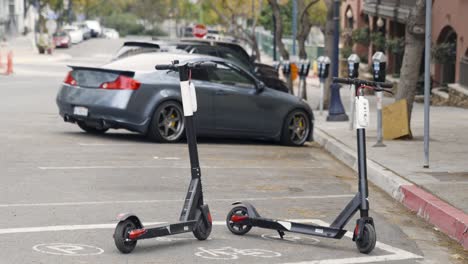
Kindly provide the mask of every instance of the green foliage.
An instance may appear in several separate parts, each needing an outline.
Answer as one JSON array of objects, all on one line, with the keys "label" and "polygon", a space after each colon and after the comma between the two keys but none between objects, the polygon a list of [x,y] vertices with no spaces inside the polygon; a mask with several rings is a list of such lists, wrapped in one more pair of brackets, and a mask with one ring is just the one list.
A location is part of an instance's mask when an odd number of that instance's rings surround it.
[{"label": "green foliage", "polygon": [[377,51],[384,51],[386,46],[386,41],[385,37],[382,32],[373,32],[372,34],[371,32],[370,38]]},{"label": "green foliage", "polygon": [[368,27],[361,27],[363,28],[358,28],[352,31],[352,39],[354,43],[365,45],[365,46],[369,45],[370,38],[369,29]]},{"label": "green foliage", "polygon": [[390,39],[386,41],[386,47],[389,51],[390,53],[397,54],[403,54],[405,46],[404,38],[399,38],[395,37],[397,38]]},{"label": "green foliage", "polygon": [[119,14],[115,13],[114,14],[102,18],[102,24],[107,27],[114,28],[123,36],[128,35],[138,35],[144,33],[144,27],[136,22],[140,19],[136,15],[129,13],[123,13]]},{"label": "green foliage", "polygon": [[346,46],[344,47],[342,47],[340,51],[341,55],[342,58],[347,59],[353,52],[353,51],[352,47]]},{"label": "green foliage", "polygon": [[[326,21],[327,8],[324,0],[322,0],[315,4],[308,10],[309,18],[313,25],[320,26],[325,25]],[[283,35],[292,35],[292,1],[289,1],[285,4],[280,6],[280,13],[282,18],[283,26]],[[263,8],[263,9],[259,18],[259,24],[264,27],[268,30],[273,31],[273,15],[271,7],[267,3]],[[306,6],[311,0],[304,0]],[[299,20],[300,11],[298,15],[298,19]],[[298,21],[299,25],[300,21]]]},{"label": "green foliage", "polygon": [[432,57],[436,63],[443,64],[451,64],[455,63],[456,59],[456,44],[454,43],[444,42],[444,43],[433,45],[431,53],[432,53]]}]

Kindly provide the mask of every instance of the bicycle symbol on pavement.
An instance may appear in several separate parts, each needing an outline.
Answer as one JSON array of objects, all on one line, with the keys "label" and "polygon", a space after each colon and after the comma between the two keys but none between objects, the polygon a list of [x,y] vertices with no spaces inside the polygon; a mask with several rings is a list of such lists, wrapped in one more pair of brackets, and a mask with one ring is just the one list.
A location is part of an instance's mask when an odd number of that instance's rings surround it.
[{"label": "bicycle symbol on pavement", "polygon": [[266,258],[280,257],[281,253],[268,250],[260,249],[238,249],[231,247],[224,247],[216,249],[206,249],[202,247],[197,248],[201,251],[195,253],[196,256],[201,257],[206,259],[227,260],[232,260],[237,259],[241,256],[255,257]]}]

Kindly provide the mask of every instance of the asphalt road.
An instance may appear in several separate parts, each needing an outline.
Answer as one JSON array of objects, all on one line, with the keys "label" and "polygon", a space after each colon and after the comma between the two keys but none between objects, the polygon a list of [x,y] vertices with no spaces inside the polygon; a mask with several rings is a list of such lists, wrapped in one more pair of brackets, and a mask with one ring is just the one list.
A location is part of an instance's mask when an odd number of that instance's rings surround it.
[{"label": "asphalt road", "polygon": [[[260,214],[270,217],[322,224],[330,223],[355,193],[357,180],[354,172],[337,161],[313,143],[301,148],[284,147],[270,142],[202,139],[199,145],[205,200],[209,204],[215,223],[210,240],[200,242],[187,234],[138,242],[136,249],[129,255],[121,255],[115,247],[112,237],[117,213],[130,211],[138,214],[144,223],[169,222],[178,219],[190,176],[187,148],[185,144],[158,144],[150,142],[141,136],[127,131],[113,130],[102,136],[95,136],[84,133],[76,126],[63,122],[58,115],[55,98],[59,86],[67,71],[66,64],[100,65],[110,58],[122,41],[92,40],[61,52],[74,56],[70,61],[42,64],[16,65],[17,75],[8,77],[0,76],[0,88],[3,92],[0,98],[0,144],[2,148],[0,159],[0,249],[0,263],[239,263],[379,263],[385,261],[389,263],[463,263],[467,255],[458,246],[423,222],[377,188],[370,186],[371,216],[375,218],[378,240],[377,248],[369,255],[360,254],[351,239],[333,240],[290,234],[281,241],[275,231],[255,228],[245,236],[234,236],[225,228],[224,220],[234,201],[248,200],[257,206]],[[355,224],[353,219],[347,227],[352,230]]]}]

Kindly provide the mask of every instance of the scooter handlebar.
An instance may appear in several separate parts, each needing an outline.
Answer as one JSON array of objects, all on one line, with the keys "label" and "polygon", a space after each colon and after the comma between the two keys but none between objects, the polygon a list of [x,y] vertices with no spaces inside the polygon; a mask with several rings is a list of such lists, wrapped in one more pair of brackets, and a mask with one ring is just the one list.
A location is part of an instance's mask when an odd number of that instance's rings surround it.
[{"label": "scooter handlebar", "polygon": [[175,70],[176,68],[177,67],[173,64],[157,64],[159,65],[155,65],[155,69],[158,70]]},{"label": "scooter handlebar", "polygon": [[362,85],[375,87],[386,88],[392,88],[394,84],[390,83],[382,82],[377,82],[366,80],[357,79],[349,78],[340,78],[334,77],[333,80],[333,82],[338,83],[349,84],[353,84],[357,86],[362,86]]},{"label": "scooter handlebar", "polygon": [[155,69],[158,70],[172,70],[176,71],[180,68],[183,67],[187,67],[190,69],[202,69],[200,68],[207,69],[215,69],[217,66],[217,64],[213,62],[205,62],[201,61],[203,62],[195,62],[183,64],[174,63],[172,64],[161,64],[155,65]]}]

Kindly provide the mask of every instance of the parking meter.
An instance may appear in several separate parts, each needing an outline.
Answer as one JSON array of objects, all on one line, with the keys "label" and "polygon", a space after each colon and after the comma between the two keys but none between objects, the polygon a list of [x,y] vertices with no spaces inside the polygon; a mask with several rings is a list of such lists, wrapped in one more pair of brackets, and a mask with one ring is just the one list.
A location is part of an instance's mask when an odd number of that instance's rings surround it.
[{"label": "parking meter", "polygon": [[348,62],[348,74],[349,78],[358,78],[359,76],[359,66],[360,60],[359,56],[355,54],[351,54],[348,58],[347,60]]},{"label": "parking meter", "polygon": [[326,56],[321,56],[317,58],[318,68],[318,75],[320,79],[320,97],[319,106],[320,114],[321,116],[323,112],[324,92],[324,83],[326,78],[328,78],[330,65],[330,59]]},{"label": "parking meter", "polygon": [[[386,68],[387,58],[383,52],[377,52],[372,56],[373,73],[374,81],[379,82],[385,82],[386,76]],[[382,118],[382,106],[383,94],[380,90],[380,92],[376,92],[377,112],[377,142],[373,147],[385,147],[385,144],[383,144]]]},{"label": "parking meter", "polygon": [[299,73],[298,73],[300,77],[307,77],[309,73],[311,64],[309,60],[301,60],[299,63]]},{"label": "parking meter", "polygon": [[285,76],[289,76],[291,72],[291,63],[289,61],[285,61],[283,62],[282,63],[282,69],[283,73]]},{"label": "parking meter", "polygon": [[320,79],[324,79],[328,78],[330,65],[330,59],[326,56],[321,56],[317,59],[318,67],[318,75]]},{"label": "parking meter", "polygon": [[373,71],[373,75],[374,81],[379,82],[385,82],[387,58],[383,52],[377,52],[373,55],[372,59]]},{"label": "parking meter", "polygon": [[[359,66],[360,60],[359,56],[355,54],[351,54],[348,58],[347,60],[348,64],[348,77],[351,78],[358,78],[359,74]],[[350,84],[350,97],[349,95],[350,103],[350,108],[349,106],[350,114],[350,118],[349,129],[353,131],[355,120],[355,104],[356,88],[354,84]]]}]

